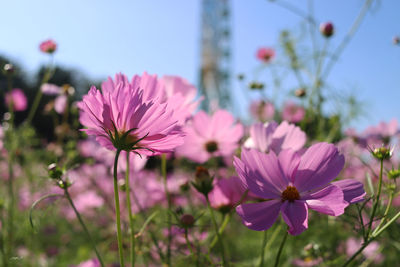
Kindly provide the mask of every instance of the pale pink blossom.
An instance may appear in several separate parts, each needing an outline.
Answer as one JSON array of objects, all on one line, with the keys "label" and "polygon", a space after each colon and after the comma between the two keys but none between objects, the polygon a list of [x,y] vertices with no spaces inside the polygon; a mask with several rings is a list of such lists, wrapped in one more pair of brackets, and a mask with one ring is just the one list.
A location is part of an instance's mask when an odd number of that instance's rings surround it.
[{"label": "pale pink blossom", "polygon": [[41,52],[51,54],[55,52],[57,48],[57,45],[55,41],[51,39],[50,39],[43,41],[39,46]]},{"label": "pale pink blossom", "polygon": [[304,119],[305,114],[305,110],[304,107],[298,105],[292,102],[288,102],[284,105],[282,113],[282,119],[293,123],[297,123]]},{"label": "pale pink blossom", "polygon": [[28,101],[26,96],[22,90],[18,88],[14,88],[11,92],[6,93],[5,97],[5,101],[7,106],[12,102],[13,110],[16,111],[23,111],[27,109]]},{"label": "pale pink blossom", "polygon": [[256,58],[265,63],[269,63],[275,57],[275,53],[274,49],[266,47],[262,47],[257,50]]},{"label": "pale pink blossom", "polygon": [[271,120],[274,118],[275,110],[274,104],[268,101],[261,100],[257,100],[257,101],[252,102],[250,106],[250,112],[252,116],[258,120],[263,122]]}]

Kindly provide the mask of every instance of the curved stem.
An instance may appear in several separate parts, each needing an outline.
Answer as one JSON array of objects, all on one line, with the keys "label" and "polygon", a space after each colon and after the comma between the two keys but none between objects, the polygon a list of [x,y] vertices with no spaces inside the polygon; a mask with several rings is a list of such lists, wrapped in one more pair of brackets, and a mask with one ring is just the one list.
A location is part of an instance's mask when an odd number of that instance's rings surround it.
[{"label": "curved stem", "polygon": [[264,266],[264,262],[265,248],[267,241],[267,230],[266,230],[264,231],[263,232],[263,239],[261,249],[260,259],[260,263],[259,266],[262,267]]},{"label": "curved stem", "polygon": [[382,185],[383,167],[383,159],[381,159],[380,166],[380,172],[379,176],[378,189],[375,201],[374,200],[373,208],[371,213],[370,220],[368,226],[368,228],[366,234],[367,238],[369,236],[372,226],[372,225],[375,215],[379,202],[381,191]]},{"label": "curved stem", "polygon": [[167,183],[167,162],[166,155],[162,153],[161,164],[161,171],[163,179],[164,184],[164,188],[167,200],[168,210],[167,214],[168,232],[167,254],[167,265],[171,267],[171,253],[172,233],[172,225],[171,220],[172,206],[171,199],[168,188]]},{"label": "curved stem", "polygon": [[393,190],[390,194],[387,207],[386,208],[383,216],[379,224],[374,230],[372,234],[373,236],[377,231],[378,233],[379,229],[384,223],[387,218],[387,216],[391,207],[394,195],[394,191]]},{"label": "curved stem", "polygon": [[219,232],[219,228],[215,218],[215,216],[209,200],[208,195],[206,195],[206,198],[207,204],[211,217],[215,230],[217,237],[220,243],[221,249],[222,258],[223,262],[222,265],[225,266],[229,266],[227,260],[226,260],[224,244],[222,239],[222,235]]},{"label": "curved stem", "polygon": [[125,267],[124,263],[123,252],[122,241],[121,224],[120,213],[120,209],[118,187],[117,170],[118,164],[118,160],[121,150],[118,149],[116,152],[114,164],[114,168],[113,172],[114,172],[113,178],[114,182],[114,194],[115,200],[116,218],[117,236],[119,255],[120,265]]},{"label": "curved stem", "polygon": [[104,267],[104,264],[99,252],[98,251],[96,247],[96,245],[90,234],[88,229],[87,228],[80,215],[80,214],[76,208],[68,191],[67,187],[64,188],[65,195],[74,211],[79,221],[87,236],[90,241],[93,248],[99,261],[101,266]]},{"label": "curved stem", "polygon": [[[221,226],[219,228],[219,232],[221,236],[224,231],[227,225],[230,220],[231,216],[231,213],[226,214],[228,215],[224,215],[223,221]],[[215,245],[217,243],[218,239],[219,238],[215,237],[214,238],[212,241],[210,245],[210,249],[212,249]]]},{"label": "curved stem", "polygon": [[283,249],[284,246],[288,235],[288,233],[286,230],[285,233],[279,248],[276,258],[275,262],[274,267],[277,267],[279,264],[280,257],[282,253]]},{"label": "curved stem", "polygon": [[130,252],[131,260],[131,266],[134,267],[136,258],[135,257],[135,237],[133,219],[131,204],[130,193],[130,184],[129,177],[130,173],[129,162],[129,157],[130,153],[126,151],[126,168],[125,183],[126,197],[128,213],[129,218],[130,232],[130,236],[131,248]]}]

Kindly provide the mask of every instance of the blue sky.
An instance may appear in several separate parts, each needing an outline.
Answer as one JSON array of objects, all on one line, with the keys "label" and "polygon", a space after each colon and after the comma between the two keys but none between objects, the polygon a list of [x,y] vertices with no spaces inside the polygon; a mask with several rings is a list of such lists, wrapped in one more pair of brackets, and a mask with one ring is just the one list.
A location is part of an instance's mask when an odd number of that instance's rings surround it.
[{"label": "blue sky", "polygon": [[[200,15],[201,1],[170,0],[166,1],[158,0],[135,1],[121,0],[112,1],[86,0],[53,1],[48,0],[2,1],[2,14],[0,52],[19,62],[29,71],[34,71],[48,59],[38,51],[38,43],[47,38],[52,38],[60,44],[56,56],[56,62],[64,66],[78,68],[92,78],[102,79],[119,71],[131,75],[145,71],[161,75],[166,74],[181,75],[193,83],[197,83],[200,46]],[[398,15],[400,8],[400,1],[386,0],[374,5],[329,77],[329,81],[333,88],[351,92],[359,97],[364,103],[367,116],[353,123],[359,130],[369,125],[393,118],[400,118],[400,111],[398,107],[400,99],[400,47],[392,44],[392,37],[400,34],[400,19]],[[277,47],[279,32],[284,29],[299,30],[299,17],[266,0],[232,0],[232,50],[233,54],[232,74],[245,73],[251,78],[259,65],[255,57],[255,51],[262,46]],[[317,22],[331,21],[335,23],[336,32],[329,47],[335,47],[348,30],[364,1],[360,0],[349,1],[337,0],[335,1],[315,1],[315,14]],[[233,80],[233,90],[236,97],[242,98],[239,83]],[[238,113],[243,114],[247,108],[244,102],[236,101]],[[289,1],[306,10],[307,0]]]}]

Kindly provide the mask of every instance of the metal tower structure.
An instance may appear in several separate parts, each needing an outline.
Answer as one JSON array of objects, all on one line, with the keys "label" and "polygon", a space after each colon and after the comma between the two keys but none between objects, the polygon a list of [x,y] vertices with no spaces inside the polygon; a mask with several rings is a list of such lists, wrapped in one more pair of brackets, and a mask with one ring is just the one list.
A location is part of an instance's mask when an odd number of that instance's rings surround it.
[{"label": "metal tower structure", "polygon": [[202,0],[201,45],[201,62],[199,87],[201,92],[205,98],[202,103],[202,108],[208,110],[210,106],[213,102],[218,101],[219,106],[225,108],[230,107],[230,92],[231,88],[230,81],[230,40],[231,36],[230,25],[230,0]]}]

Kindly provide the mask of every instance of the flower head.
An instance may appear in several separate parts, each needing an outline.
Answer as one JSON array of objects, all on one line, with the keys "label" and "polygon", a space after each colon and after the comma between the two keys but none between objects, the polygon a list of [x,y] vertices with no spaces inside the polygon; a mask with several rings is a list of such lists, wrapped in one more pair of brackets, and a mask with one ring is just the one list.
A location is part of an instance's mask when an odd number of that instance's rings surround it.
[{"label": "flower head", "polygon": [[80,121],[87,128],[82,130],[89,135],[94,135],[99,143],[109,149],[116,149],[128,151],[135,150],[146,155],[152,155],[166,152],[170,152],[177,146],[181,145],[183,141],[183,134],[180,130],[173,110],[168,109],[168,101],[160,104],[157,98],[148,101],[144,101],[143,96],[146,87],[140,87],[140,79],[138,78],[135,82],[130,83],[123,79],[116,79],[113,83],[112,87],[103,84],[102,88],[102,92],[98,90],[93,86],[88,93],[78,105],[81,110]]},{"label": "flower head", "polygon": [[254,118],[258,119],[258,120],[263,122],[274,119],[273,118],[275,113],[275,108],[272,102],[262,100],[258,100],[251,103],[250,108],[250,112]]},{"label": "flower head", "polygon": [[292,102],[289,102],[285,104],[282,112],[282,119],[294,123],[300,122],[304,117],[305,115],[305,110],[303,107],[296,104]]},{"label": "flower head", "polygon": [[221,156],[224,157],[231,156],[238,146],[238,143],[243,134],[243,127],[240,123],[235,124],[234,118],[230,113],[225,110],[217,110],[211,117],[203,111],[198,112],[193,118],[190,124],[185,127],[186,136],[183,146],[178,147],[176,151],[178,155],[186,157],[196,162],[203,163],[213,157]]},{"label": "flower head", "polygon": [[274,57],[275,56],[275,52],[272,48],[262,47],[257,50],[257,55],[256,53],[257,59],[258,59],[265,63],[269,63]]},{"label": "flower head", "polygon": [[241,159],[235,158],[234,165],[239,176],[247,189],[259,197],[268,200],[263,202],[241,204],[235,209],[241,217],[244,224],[252,230],[262,231],[270,228],[281,212],[284,221],[289,227],[288,232],[293,235],[298,235],[308,228],[308,209],[312,209],[321,213],[336,216],[343,214],[348,202],[344,201],[344,193],[341,188],[329,183],[337,176],[344,166],[344,158],[334,145],[326,143],[317,143],[306,150],[302,157],[292,149],[283,150],[278,156],[272,151],[266,154],[253,149],[242,151]]},{"label": "flower head", "polygon": [[243,145],[247,148],[254,148],[262,152],[268,152],[271,150],[278,154],[281,150],[290,149],[288,148],[298,151],[303,147],[306,141],[306,134],[298,127],[285,121],[278,125],[275,121],[273,121],[264,124],[260,123],[253,124],[250,129],[250,136]]},{"label": "flower head", "polygon": [[42,42],[39,47],[41,52],[51,54],[55,52],[57,48],[57,45],[55,41],[51,39],[49,39],[47,40]]},{"label": "flower head", "polygon": [[22,90],[18,88],[16,88],[11,91],[12,92],[6,93],[5,100],[7,105],[9,105],[11,101],[12,102],[13,108],[16,111],[23,111],[27,109],[28,102],[27,98]]}]

